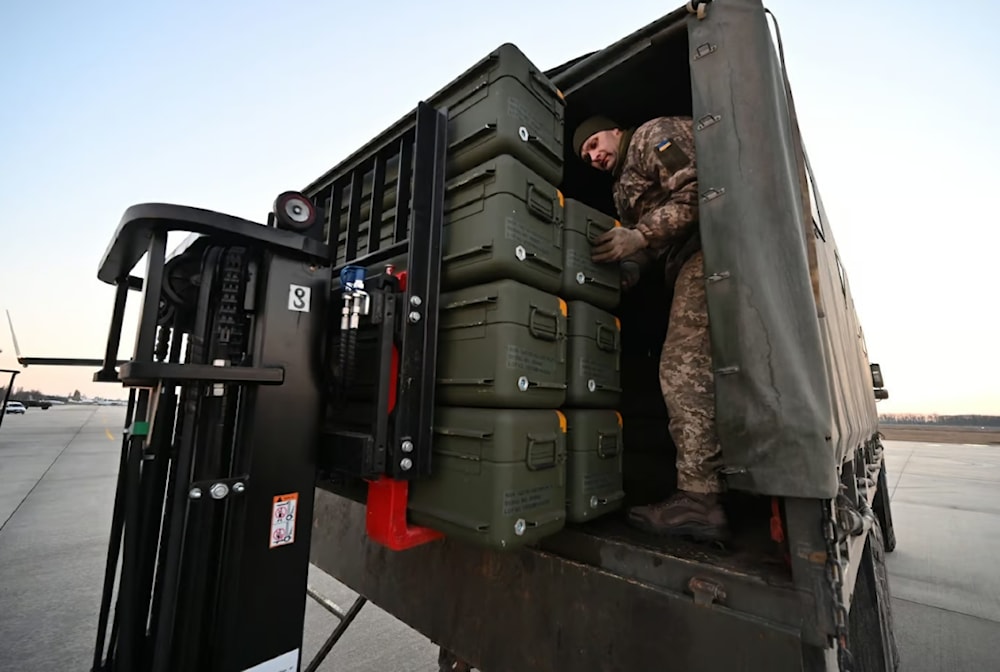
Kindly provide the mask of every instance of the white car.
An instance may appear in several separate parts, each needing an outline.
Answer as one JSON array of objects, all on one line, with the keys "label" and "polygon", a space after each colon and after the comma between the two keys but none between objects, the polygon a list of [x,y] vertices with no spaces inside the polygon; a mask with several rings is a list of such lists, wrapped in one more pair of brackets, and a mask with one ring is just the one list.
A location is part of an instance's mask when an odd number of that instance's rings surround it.
[{"label": "white car", "polygon": [[5,412],[7,414],[24,414],[26,410],[25,406],[21,402],[15,401],[8,401],[6,405]]}]

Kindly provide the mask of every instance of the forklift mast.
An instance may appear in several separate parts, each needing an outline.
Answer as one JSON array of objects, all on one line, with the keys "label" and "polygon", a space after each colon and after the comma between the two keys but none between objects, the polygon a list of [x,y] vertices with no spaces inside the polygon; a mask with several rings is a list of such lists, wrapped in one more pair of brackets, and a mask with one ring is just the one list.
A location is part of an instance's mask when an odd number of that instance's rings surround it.
[{"label": "forklift mast", "polygon": [[[439,532],[406,525],[408,482],[431,474],[431,446],[447,119],[444,113],[422,102],[410,127],[400,130],[372,159],[377,174],[384,176],[387,157],[399,156],[398,185],[412,185],[411,197],[397,199],[395,236],[383,249],[372,239],[366,255],[336,268],[337,220],[320,210],[327,205],[293,191],[279,195],[265,225],[202,209],[162,204],[135,205],[125,212],[97,276],[117,288],[105,356],[94,380],[119,383],[130,389],[92,671],[113,672],[211,669],[226,672],[275,672],[301,669],[301,652],[315,488],[318,472],[363,480],[368,486],[368,532],[374,540],[396,550],[439,538]],[[354,384],[359,331],[375,337],[377,409],[364,425],[341,423]],[[116,361],[128,291],[141,290],[141,312],[132,356],[124,363]],[[196,234],[168,258],[166,246],[170,230]],[[348,177],[358,188],[370,165],[362,162]],[[397,272],[389,260],[406,258],[406,272]],[[371,203],[382,203],[383,184],[374,187]],[[145,256],[145,278],[131,275]],[[358,244],[356,231],[348,236],[348,246]],[[361,608],[357,603],[343,625]]]}]

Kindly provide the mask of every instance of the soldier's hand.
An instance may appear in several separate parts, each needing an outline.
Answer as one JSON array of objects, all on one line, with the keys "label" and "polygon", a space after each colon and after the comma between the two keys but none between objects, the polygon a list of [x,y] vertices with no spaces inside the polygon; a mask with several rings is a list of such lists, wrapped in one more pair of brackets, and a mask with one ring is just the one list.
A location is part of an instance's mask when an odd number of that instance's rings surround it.
[{"label": "soldier's hand", "polygon": [[644,236],[635,229],[623,227],[615,227],[598,237],[592,250],[592,260],[597,263],[612,262],[618,261],[633,254],[646,247],[647,243]]}]

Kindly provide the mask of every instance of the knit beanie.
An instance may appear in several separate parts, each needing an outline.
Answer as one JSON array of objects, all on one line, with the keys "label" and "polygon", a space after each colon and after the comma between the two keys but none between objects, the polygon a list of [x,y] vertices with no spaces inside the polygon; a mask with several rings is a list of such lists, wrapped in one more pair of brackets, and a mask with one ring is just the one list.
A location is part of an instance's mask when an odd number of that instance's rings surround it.
[{"label": "knit beanie", "polygon": [[579,157],[583,145],[588,138],[595,133],[606,130],[610,130],[621,127],[616,122],[606,117],[600,115],[596,115],[587,119],[580,124],[575,131],[573,137],[573,149],[576,156]]}]

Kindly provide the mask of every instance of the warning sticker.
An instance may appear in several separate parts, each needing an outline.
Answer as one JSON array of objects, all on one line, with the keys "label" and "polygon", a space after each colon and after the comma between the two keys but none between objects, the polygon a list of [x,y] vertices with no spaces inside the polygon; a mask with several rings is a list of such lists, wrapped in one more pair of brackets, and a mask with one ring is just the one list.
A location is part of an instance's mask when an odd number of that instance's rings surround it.
[{"label": "warning sticker", "polygon": [[269,548],[275,548],[281,546],[293,544],[295,535],[295,525],[297,514],[298,493],[287,494],[275,496],[273,500]]}]

